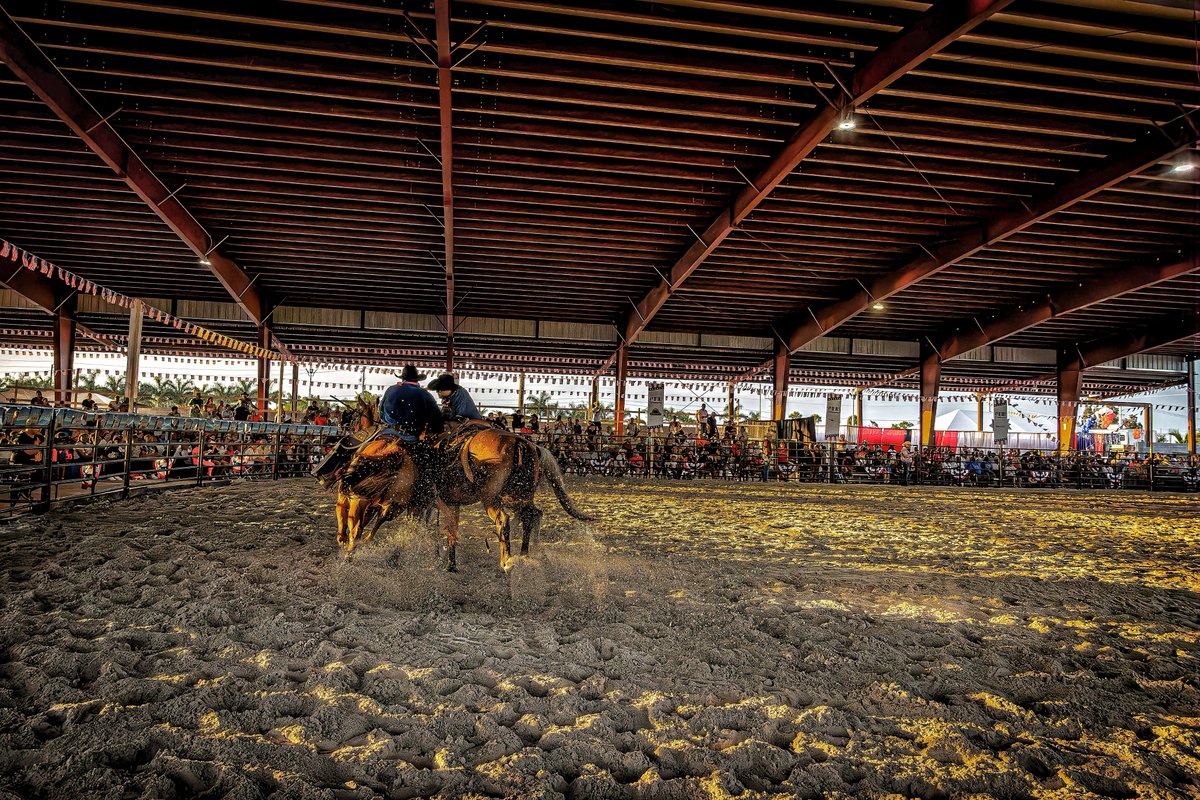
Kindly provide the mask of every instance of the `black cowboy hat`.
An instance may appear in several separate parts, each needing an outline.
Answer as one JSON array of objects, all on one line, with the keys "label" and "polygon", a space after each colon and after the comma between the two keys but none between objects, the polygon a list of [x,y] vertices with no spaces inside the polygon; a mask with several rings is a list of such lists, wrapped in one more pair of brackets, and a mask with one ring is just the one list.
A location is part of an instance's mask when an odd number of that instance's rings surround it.
[{"label": "black cowboy hat", "polygon": [[408,364],[403,367],[400,376],[400,380],[404,382],[416,382],[423,379],[424,375],[420,373],[414,365]]},{"label": "black cowboy hat", "polygon": [[454,376],[450,373],[444,373],[436,378],[427,385],[427,389],[431,391],[441,391],[443,390],[452,391],[459,388]]}]

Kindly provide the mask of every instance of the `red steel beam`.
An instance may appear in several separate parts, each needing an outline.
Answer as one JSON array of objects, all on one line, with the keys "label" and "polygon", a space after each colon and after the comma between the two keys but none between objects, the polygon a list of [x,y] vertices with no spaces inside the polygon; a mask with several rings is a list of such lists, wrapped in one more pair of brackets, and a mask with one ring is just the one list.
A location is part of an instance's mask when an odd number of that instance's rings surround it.
[{"label": "red steel beam", "polygon": [[789,331],[786,337],[792,352],[830,332],[873,305],[1041,221],[1054,214],[1191,147],[1197,139],[1196,130],[1180,122],[1166,128],[1155,129],[1128,149],[1106,159],[1094,168],[1077,174],[1030,203],[1004,212],[945,243],[931,248],[901,267],[880,276],[842,300],[831,302],[818,307],[807,306],[811,318]]},{"label": "red steel beam", "polygon": [[1052,290],[1041,298],[1035,298],[1012,309],[999,310],[990,321],[978,324],[974,329],[966,328],[943,339],[937,349],[944,361],[1016,334],[1038,324],[1147,287],[1200,270],[1200,255],[1193,253],[1183,258],[1160,260],[1156,263],[1110,269],[1087,277],[1084,283],[1075,282]]},{"label": "red steel beam", "polygon": [[250,277],[232,260],[220,252],[211,236],[181,202],[126,143],[111,125],[65,77],[35,43],[6,12],[0,9],[0,59],[97,155],[143,200],[208,267],[247,315],[257,323],[263,319],[264,304]]},{"label": "red steel beam", "polygon": [[[631,346],[670,297],[739,225],[750,214],[759,206],[832,131],[841,115],[865,102],[907,72],[1010,4],[1011,0],[945,0],[933,6],[912,25],[900,32],[893,40],[876,50],[849,78],[850,97],[839,95],[793,132],[784,145],[703,231],[696,242],[679,258],[662,281],[639,301],[626,319],[623,341]],[[614,352],[596,373],[606,372],[617,356]]]},{"label": "red steel beam", "polygon": [[1123,358],[1170,344],[1183,339],[1200,336],[1200,310],[1165,315],[1150,324],[1131,330],[1127,330],[1078,346],[1074,352],[1084,369],[1098,366],[1117,359]]},{"label": "red steel beam", "polygon": [[[0,262],[0,285],[5,285],[10,289],[36,305],[43,311],[53,316],[72,298],[75,292],[35,271],[18,265],[14,267],[9,261]],[[113,350],[121,349],[115,342],[80,323],[76,323],[77,332]],[[14,270],[9,273],[10,266]]]},{"label": "red steel beam", "polygon": [[450,0],[435,0],[434,6],[436,30],[438,77],[441,174],[443,205],[443,222],[445,249],[444,258],[446,306],[445,323],[447,337],[446,370],[452,372],[454,368],[455,295],[454,256],[453,132],[452,81],[452,55],[450,27]]},{"label": "red steel beam", "polygon": [[53,341],[53,380],[55,403],[60,406],[69,403],[74,399],[72,395],[75,380],[74,367],[74,357],[78,327],[76,316],[76,299],[73,294],[54,314]]}]

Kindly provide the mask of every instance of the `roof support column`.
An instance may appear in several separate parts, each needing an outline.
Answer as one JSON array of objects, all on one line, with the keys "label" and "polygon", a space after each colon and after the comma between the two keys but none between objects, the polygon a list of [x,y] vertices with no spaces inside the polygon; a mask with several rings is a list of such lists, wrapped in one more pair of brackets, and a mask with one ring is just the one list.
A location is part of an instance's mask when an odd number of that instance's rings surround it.
[{"label": "roof support column", "polygon": [[772,419],[779,421],[785,419],[787,415],[787,400],[788,386],[791,358],[791,354],[787,347],[781,342],[777,342],[773,362],[773,390]]},{"label": "roof support column", "polygon": [[1072,354],[1065,351],[1060,353],[1058,361],[1057,376],[1058,453],[1063,456],[1073,450],[1076,424],[1076,418],[1081,391],[1084,365],[1081,357],[1076,353]]},{"label": "roof support column", "polygon": [[298,411],[299,379],[299,362],[293,362],[292,367],[292,385],[290,410],[292,422],[299,422]]},{"label": "roof support column", "polygon": [[127,411],[132,412],[136,410],[138,395],[140,367],[140,351],[143,317],[143,301],[135,297],[131,302],[128,333],[125,398],[127,406]]},{"label": "roof support column", "polygon": [[628,344],[622,344],[618,350],[616,362],[616,377],[614,411],[614,434],[619,437],[624,435],[624,424],[626,393],[626,387],[628,368]]},{"label": "roof support column", "polygon": [[920,381],[920,414],[919,443],[921,448],[933,448],[936,443],[936,433],[935,426],[942,360],[936,349],[926,341],[921,346]]},{"label": "roof support column", "polygon": [[454,372],[455,299],[454,272],[453,130],[452,83],[452,54],[450,26],[450,0],[435,0],[434,6],[436,31],[439,99],[440,154],[443,200],[444,260],[446,299],[445,323],[447,334],[446,359],[446,372]]},{"label": "roof support column", "polygon": [[736,426],[737,422],[736,414],[735,385],[733,381],[728,381],[728,391],[727,408],[728,420],[727,424],[732,424]]},{"label": "roof support column", "polygon": [[1187,443],[1189,456],[1197,456],[1197,440],[1200,435],[1200,409],[1198,409],[1198,392],[1200,392],[1200,355],[1193,354],[1188,357],[1187,364]]},{"label": "roof support column", "polygon": [[[267,358],[257,357],[257,366],[256,407],[265,417],[268,406],[271,361]],[[271,329],[269,324],[264,321],[257,326],[256,344],[261,348],[270,349],[271,343]]]},{"label": "roof support column", "polygon": [[68,299],[54,312],[53,343],[54,399],[57,406],[64,406],[72,402],[75,375],[73,362],[77,332],[75,295]]},{"label": "roof support column", "polygon": [[279,367],[279,384],[277,390],[277,398],[276,423],[282,423],[284,416],[284,391],[285,377],[284,372],[285,366],[285,362],[281,355]]}]

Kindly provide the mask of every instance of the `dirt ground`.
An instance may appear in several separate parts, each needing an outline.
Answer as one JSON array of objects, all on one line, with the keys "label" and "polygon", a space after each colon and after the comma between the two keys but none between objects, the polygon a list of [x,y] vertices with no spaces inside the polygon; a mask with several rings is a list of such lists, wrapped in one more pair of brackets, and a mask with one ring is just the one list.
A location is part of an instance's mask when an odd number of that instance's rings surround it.
[{"label": "dirt ground", "polygon": [[308,480],[294,481],[183,491],[70,509],[0,527],[0,798],[664,798],[1200,798],[1200,502],[1179,496],[697,483],[663,485],[617,480],[571,484],[577,503],[603,517],[596,523],[573,522],[546,497],[543,542],[506,577],[483,542],[489,525],[480,509],[467,509],[457,575],[441,571],[434,536],[397,525],[346,564],[336,553],[331,499]]}]

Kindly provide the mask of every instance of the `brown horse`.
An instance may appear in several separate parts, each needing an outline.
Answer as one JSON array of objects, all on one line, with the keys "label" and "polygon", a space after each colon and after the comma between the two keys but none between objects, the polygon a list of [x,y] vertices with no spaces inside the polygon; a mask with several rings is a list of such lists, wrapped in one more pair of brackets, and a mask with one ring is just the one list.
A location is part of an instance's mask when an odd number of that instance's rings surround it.
[{"label": "brown horse", "polygon": [[[344,554],[350,556],[359,541],[368,542],[384,523],[398,511],[414,513],[429,499],[418,497],[419,468],[411,450],[404,441],[394,436],[383,435],[370,438],[378,423],[376,405],[365,398],[360,398],[356,406],[352,433],[346,446],[353,447],[355,439],[366,440],[347,461],[336,464],[318,478],[323,484],[337,492],[337,538]],[[374,514],[373,524],[363,535],[363,528]]]},{"label": "brown horse", "polygon": [[575,507],[566,492],[561,471],[553,454],[522,436],[498,429],[471,424],[449,435],[441,446],[441,458],[434,477],[440,524],[447,541],[447,570],[456,571],[456,547],[459,536],[458,524],[459,507],[481,502],[495,525],[500,547],[500,565],[507,572],[515,564],[511,554],[510,525],[514,518],[520,521],[522,529],[521,555],[528,554],[531,536],[536,541],[543,513],[534,503],[535,492],[541,483],[548,482],[564,510],[574,518],[587,521],[594,520]]}]

